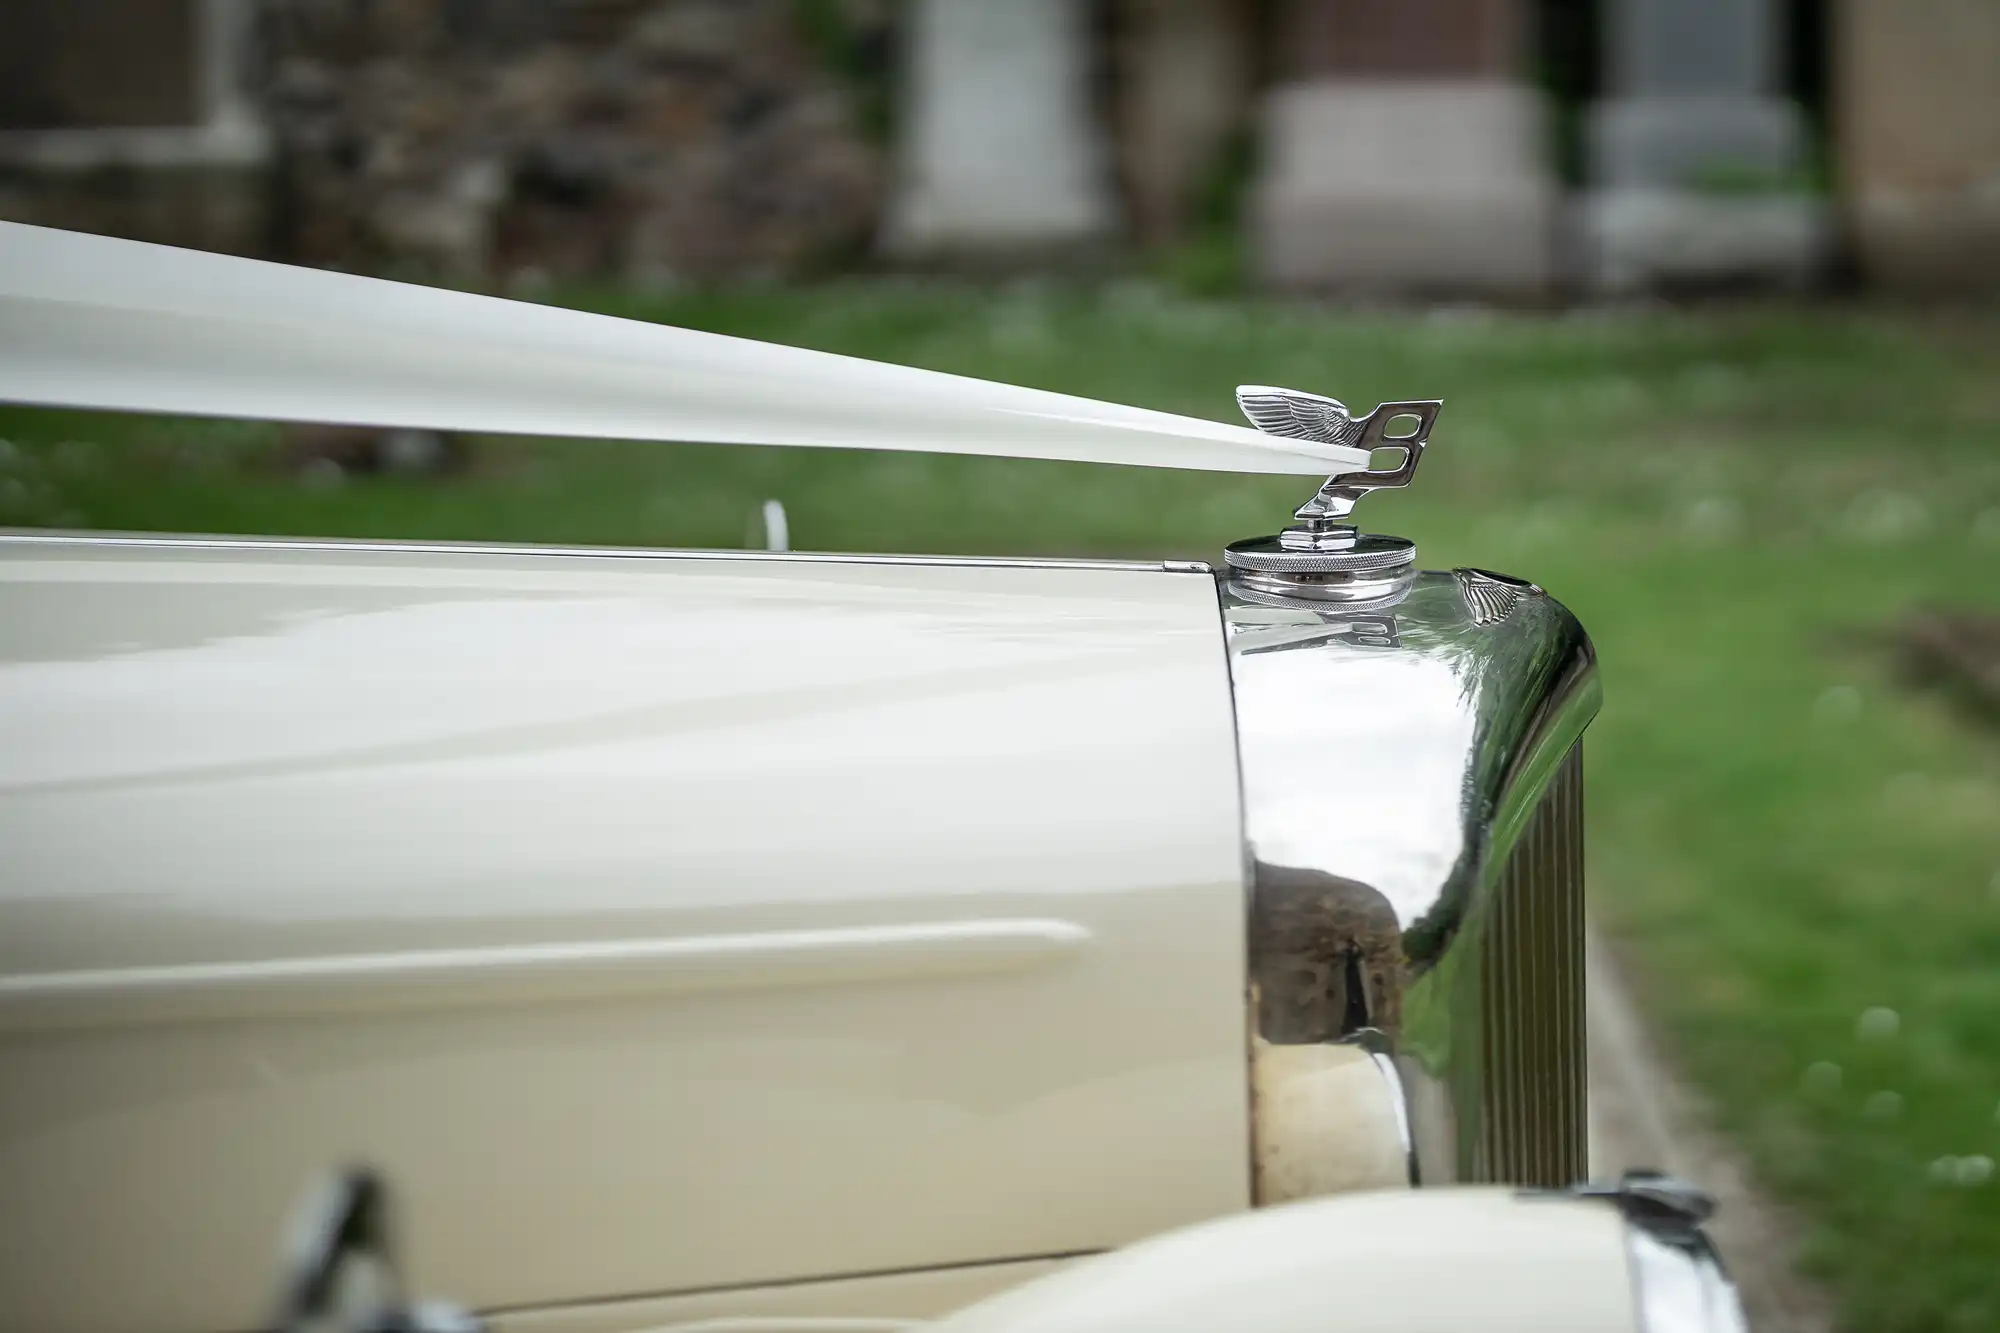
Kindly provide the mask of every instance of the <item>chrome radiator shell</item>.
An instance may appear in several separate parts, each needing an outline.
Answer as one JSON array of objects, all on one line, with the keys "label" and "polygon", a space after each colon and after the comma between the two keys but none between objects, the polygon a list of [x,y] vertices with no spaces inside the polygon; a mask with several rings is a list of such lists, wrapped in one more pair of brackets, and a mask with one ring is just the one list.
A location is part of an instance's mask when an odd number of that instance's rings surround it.
[{"label": "chrome radiator shell", "polygon": [[[1261,1202],[1399,1183],[1497,1182],[1560,1187],[1585,1175],[1581,736],[1601,701],[1594,652],[1575,616],[1536,586],[1477,570],[1419,573],[1391,599],[1336,606],[1277,598],[1227,579],[1220,584],[1237,719],[1251,888],[1248,963],[1256,1194]],[[1376,1089],[1362,1069],[1362,1053],[1388,1087]],[[1347,1104],[1359,1097],[1380,1105],[1363,1115]]]}]

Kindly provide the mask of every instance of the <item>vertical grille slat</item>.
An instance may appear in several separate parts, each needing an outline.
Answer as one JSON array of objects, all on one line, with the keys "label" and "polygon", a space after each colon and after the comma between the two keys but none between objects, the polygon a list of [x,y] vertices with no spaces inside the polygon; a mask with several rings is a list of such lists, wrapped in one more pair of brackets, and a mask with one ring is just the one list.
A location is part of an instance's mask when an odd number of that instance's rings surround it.
[{"label": "vertical grille slat", "polygon": [[1557,1188],[1582,1179],[1587,1170],[1582,946],[1583,914],[1583,842],[1582,761],[1580,744],[1569,752],[1497,879],[1481,948],[1481,1041],[1484,1121],[1480,1127],[1476,1175],[1480,1180]]}]

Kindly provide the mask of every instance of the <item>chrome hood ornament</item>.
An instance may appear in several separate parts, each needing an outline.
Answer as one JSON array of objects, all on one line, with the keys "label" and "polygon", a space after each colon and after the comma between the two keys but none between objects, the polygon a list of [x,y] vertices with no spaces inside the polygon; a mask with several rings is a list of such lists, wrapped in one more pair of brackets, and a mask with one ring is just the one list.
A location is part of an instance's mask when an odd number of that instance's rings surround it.
[{"label": "chrome hood ornament", "polygon": [[1259,430],[1274,435],[1372,452],[1392,448],[1402,454],[1394,466],[1332,474],[1311,499],[1294,512],[1294,523],[1278,534],[1234,543],[1225,549],[1225,558],[1241,584],[1263,594],[1320,601],[1368,601],[1394,595],[1409,580],[1414,562],[1415,544],[1404,538],[1363,533],[1346,521],[1361,498],[1377,489],[1406,487],[1414,476],[1442,403],[1438,399],[1385,402],[1363,417],[1355,418],[1339,400],[1283,388],[1248,385],[1237,387],[1238,406]]}]

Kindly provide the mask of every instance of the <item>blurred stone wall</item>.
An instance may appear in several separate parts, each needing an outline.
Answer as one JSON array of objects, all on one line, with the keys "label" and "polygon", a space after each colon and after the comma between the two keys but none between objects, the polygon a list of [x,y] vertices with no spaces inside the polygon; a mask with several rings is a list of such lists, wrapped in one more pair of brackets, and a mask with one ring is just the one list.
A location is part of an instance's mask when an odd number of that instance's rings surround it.
[{"label": "blurred stone wall", "polygon": [[0,216],[10,220],[225,251],[261,252],[269,239],[269,142],[247,87],[255,0],[0,0]]},{"label": "blurred stone wall", "polygon": [[2000,291],[2000,0],[1840,0],[1835,88],[1837,134],[1841,151],[1841,191],[1849,239],[1862,273],[1873,285],[1919,292]]},{"label": "blurred stone wall", "polygon": [[849,256],[874,236],[884,193],[881,146],[865,121],[852,70],[888,43],[889,5],[863,0],[267,0],[261,16],[263,107],[277,149],[275,249],[298,262],[507,278],[607,275],[663,280],[793,274]]},{"label": "blurred stone wall", "polygon": [[[0,218],[422,278],[692,280],[802,276],[866,258],[1038,268],[1140,252],[1142,261],[1252,271],[1281,289],[1540,299],[1600,291],[1812,284],[1843,258],[1878,288],[1962,292],[2000,278],[2000,0],[0,0]],[[1563,44],[1590,50],[1551,127],[1537,69]],[[1558,146],[1581,165],[1569,200],[1551,167]],[[1816,139],[1829,106],[1834,133],[1823,156]]]}]

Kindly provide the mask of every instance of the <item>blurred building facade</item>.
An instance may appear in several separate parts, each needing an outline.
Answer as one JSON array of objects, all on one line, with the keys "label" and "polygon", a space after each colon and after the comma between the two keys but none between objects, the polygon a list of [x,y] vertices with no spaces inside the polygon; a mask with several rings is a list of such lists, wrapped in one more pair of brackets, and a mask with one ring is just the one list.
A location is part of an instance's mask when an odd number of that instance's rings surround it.
[{"label": "blurred building facade", "polygon": [[1582,292],[1815,283],[1841,260],[1880,287],[1957,290],[2000,281],[2000,7],[1984,0],[9,0],[0,5],[0,217],[313,262],[481,279],[603,277],[707,280],[806,274],[860,264],[1037,266],[1183,246],[1196,234],[1228,229],[1250,276],[1278,289],[1532,299]]}]

